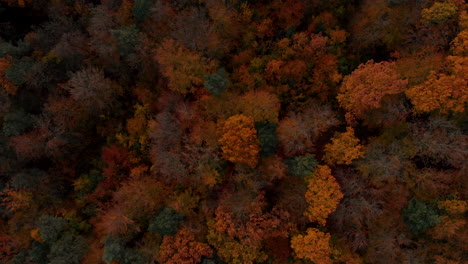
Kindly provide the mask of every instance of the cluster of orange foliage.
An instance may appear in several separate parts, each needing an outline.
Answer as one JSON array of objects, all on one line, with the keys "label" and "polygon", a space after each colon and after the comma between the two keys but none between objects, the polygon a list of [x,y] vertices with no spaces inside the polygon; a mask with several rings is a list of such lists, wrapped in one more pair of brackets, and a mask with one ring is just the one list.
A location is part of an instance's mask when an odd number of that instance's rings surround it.
[{"label": "cluster of orange foliage", "polygon": [[324,159],[327,164],[344,164],[348,165],[352,163],[356,159],[364,156],[364,146],[359,144],[359,139],[355,137],[354,133],[354,129],[348,126],[346,132],[335,135],[332,139],[332,143],[326,144],[325,147],[325,154]]},{"label": "cluster of orange foliage", "polygon": [[391,62],[383,62],[377,63],[371,60],[366,63],[361,65],[349,75],[345,77],[341,86],[337,99],[341,106],[348,111],[347,119],[352,120],[355,118],[361,119],[365,117],[366,111],[378,108],[381,106],[382,98],[387,95],[397,94],[403,92],[407,84],[407,80],[400,79],[399,75],[395,68],[395,63]]},{"label": "cluster of orange foliage", "polygon": [[326,224],[326,220],[329,214],[335,211],[340,201],[344,197],[340,190],[340,187],[331,173],[331,169],[326,165],[318,167],[308,181],[308,188],[305,197],[308,204],[308,207],[305,214],[310,220],[324,226]]},{"label": "cluster of orange foliage", "polygon": [[240,115],[234,115],[225,121],[224,125],[221,129],[222,136],[219,140],[223,153],[223,157],[228,160],[235,163],[244,163],[252,167],[256,167],[258,160],[258,156],[260,149],[253,118],[248,116]]},{"label": "cluster of orange foliage", "polygon": [[331,237],[329,233],[325,233],[315,228],[308,228],[305,235],[297,235],[291,238],[291,246],[296,254],[300,258],[307,259],[317,264],[332,264],[333,262],[331,258],[332,250],[330,246],[330,239]]}]

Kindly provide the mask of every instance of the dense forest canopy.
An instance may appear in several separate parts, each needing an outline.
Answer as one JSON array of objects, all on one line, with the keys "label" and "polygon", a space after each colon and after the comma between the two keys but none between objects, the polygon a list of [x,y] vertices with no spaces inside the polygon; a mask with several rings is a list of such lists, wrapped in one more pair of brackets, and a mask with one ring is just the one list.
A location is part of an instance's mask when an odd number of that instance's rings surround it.
[{"label": "dense forest canopy", "polygon": [[0,0],[0,263],[11,264],[227,264],[367,264],[451,264],[468,262],[467,202],[468,118],[468,4],[460,0],[101,0]]}]

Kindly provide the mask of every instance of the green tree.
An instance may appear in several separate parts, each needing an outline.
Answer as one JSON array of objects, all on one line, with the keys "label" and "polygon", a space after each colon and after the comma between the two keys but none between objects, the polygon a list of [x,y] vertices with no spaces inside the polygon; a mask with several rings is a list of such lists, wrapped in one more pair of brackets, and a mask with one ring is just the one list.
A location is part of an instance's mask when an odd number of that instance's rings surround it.
[{"label": "green tree", "polygon": [[412,199],[407,206],[403,211],[404,220],[407,225],[412,233],[417,235],[425,230],[434,226],[438,224],[441,220],[441,219],[437,212],[435,208],[423,202],[416,199]]},{"label": "green tree", "polygon": [[150,13],[152,7],[154,2],[153,0],[136,0],[134,4],[133,10],[133,14],[136,19],[141,22],[145,20]]},{"label": "green tree", "polygon": [[256,122],[255,127],[257,131],[257,136],[259,140],[261,149],[260,155],[267,156],[274,154],[276,151],[279,141],[277,138],[277,131],[276,133],[277,124],[265,122]]},{"label": "green tree", "polygon": [[154,233],[159,233],[163,235],[174,234],[177,232],[179,225],[183,222],[184,216],[180,213],[171,208],[166,207],[154,218],[150,222],[148,230]]},{"label": "green tree", "polygon": [[40,230],[40,235],[42,239],[43,240],[48,243],[52,243],[56,241],[65,230],[68,222],[65,219],[53,216],[47,215],[42,215],[39,219],[37,223],[37,226]]},{"label": "green tree", "polygon": [[21,109],[14,111],[12,111],[4,115],[3,120],[3,132],[7,137],[20,135],[21,134],[25,132],[32,127],[33,123],[32,122],[32,118],[25,112]]},{"label": "green tree", "polygon": [[288,168],[288,173],[293,176],[303,178],[308,176],[312,174],[315,170],[318,164],[317,160],[315,159],[315,155],[311,154],[307,154],[303,156],[298,156],[292,159],[286,160],[286,164]]},{"label": "green tree", "polygon": [[117,45],[119,52],[122,57],[127,57],[134,52],[136,47],[138,43],[139,32],[138,29],[135,24],[133,24],[129,26],[123,26],[111,31],[112,36],[113,40],[117,43]]},{"label": "green tree", "polygon": [[58,240],[51,244],[50,248],[50,252],[48,256],[49,261],[48,264],[79,264],[82,258],[86,252],[88,245],[85,238],[81,236],[72,235],[67,233],[59,238]]},{"label": "green tree", "polygon": [[225,89],[229,84],[229,80],[228,80],[226,72],[224,68],[219,68],[216,73],[210,75],[206,75],[204,78],[204,85],[207,90],[216,95],[220,95]]}]

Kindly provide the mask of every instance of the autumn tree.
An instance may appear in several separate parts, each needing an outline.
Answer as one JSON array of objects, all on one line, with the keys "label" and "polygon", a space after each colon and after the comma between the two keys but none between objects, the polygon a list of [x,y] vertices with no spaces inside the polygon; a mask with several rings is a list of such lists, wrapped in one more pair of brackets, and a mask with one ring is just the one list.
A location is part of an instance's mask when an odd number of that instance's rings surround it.
[{"label": "autumn tree", "polygon": [[328,215],[336,210],[338,204],[343,197],[340,187],[333,176],[332,176],[330,168],[326,165],[322,166],[319,166],[308,180],[308,189],[305,195],[306,200],[309,205],[305,214],[312,222],[316,222],[325,226]]},{"label": "autumn tree", "polygon": [[277,97],[273,94],[263,91],[250,91],[240,97],[238,101],[238,109],[243,115],[250,116],[254,119],[254,122],[268,122],[274,124],[278,122],[278,114],[280,107],[280,103]]},{"label": "autumn tree", "polygon": [[334,263],[330,257],[332,250],[329,243],[331,237],[329,233],[322,232],[315,228],[308,228],[305,235],[300,234],[292,237],[291,240],[291,247],[294,251],[298,258],[305,259],[312,261],[317,264],[329,264]]},{"label": "autumn tree", "polygon": [[220,131],[222,135],[219,140],[224,158],[232,162],[237,162],[244,163],[252,167],[256,166],[260,150],[259,146],[259,142],[257,137],[253,118],[248,116],[240,115],[235,115],[227,119]]},{"label": "autumn tree", "polygon": [[102,111],[112,106],[116,101],[117,97],[120,93],[120,89],[114,86],[110,80],[105,77],[102,70],[95,68],[88,68],[73,74],[71,78],[65,87],[70,93],[73,99],[82,104],[84,104],[85,108],[94,113],[102,113]]},{"label": "autumn tree", "polygon": [[372,59],[366,63],[361,65],[349,75],[345,77],[340,88],[340,92],[337,97],[338,101],[342,107],[348,111],[347,118],[348,122],[352,121],[354,118],[361,119],[365,117],[367,111],[381,107],[382,98],[387,95],[397,94],[403,92],[408,81],[400,79],[399,75],[396,70],[394,62],[385,62],[375,63]]},{"label": "autumn tree", "polygon": [[451,73],[442,73],[432,72],[424,83],[412,87],[406,91],[406,95],[410,98],[412,103],[413,103],[415,112],[430,112],[438,109],[441,113],[458,112],[462,113],[465,109],[465,104],[468,100],[468,96],[466,92],[466,88],[468,84],[468,72],[467,68],[468,60],[465,56],[453,56],[448,58],[450,62]]},{"label": "autumn tree", "polygon": [[0,58],[0,85],[2,90],[3,90],[10,95],[13,95],[17,93],[18,87],[10,80],[6,77],[6,72],[8,71],[12,64],[12,57],[7,57],[5,58]]},{"label": "autumn tree", "polygon": [[196,241],[194,234],[187,229],[182,229],[173,236],[165,236],[161,245],[160,251],[160,255],[157,260],[161,263],[176,264],[195,264],[200,263],[203,257],[212,257],[213,251],[207,244],[200,242]]},{"label": "autumn tree", "polygon": [[424,8],[421,12],[421,16],[422,20],[426,23],[430,23],[439,24],[444,22],[448,19],[453,16],[457,13],[457,7],[454,3],[449,1],[444,1],[446,2],[436,2],[429,8]]},{"label": "autumn tree", "polygon": [[176,91],[180,93],[185,94],[195,91],[195,88],[203,85],[204,81],[204,77],[213,73],[216,67],[215,62],[202,56],[203,55],[188,48],[172,39],[165,39],[156,50],[156,55],[155,59],[159,64],[162,75],[168,79],[168,85],[171,90]]},{"label": "autumn tree", "polygon": [[335,114],[328,105],[324,105],[312,104],[301,111],[295,112],[289,112],[286,117],[279,122],[277,130],[278,136],[282,149],[287,156],[291,156],[302,155],[313,150],[314,144],[324,132],[328,130],[331,127],[338,125],[339,122],[336,118]]},{"label": "autumn tree", "polygon": [[359,139],[355,137],[354,133],[354,129],[348,126],[346,132],[335,135],[331,140],[332,142],[325,145],[325,154],[324,159],[326,163],[330,165],[335,164],[344,164],[348,165],[352,163],[355,159],[363,157],[364,153],[364,146],[359,144]]},{"label": "autumn tree", "polygon": [[415,155],[419,156],[425,165],[436,164],[441,164],[452,166],[456,168],[463,168],[465,165],[464,160],[466,160],[467,155],[465,150],[468,143],[468,138],[453,122],[441,117],[436,117],[428,119],[427,122],[418,122],[412,125],[412,134],[411,138],[415,147]]}]

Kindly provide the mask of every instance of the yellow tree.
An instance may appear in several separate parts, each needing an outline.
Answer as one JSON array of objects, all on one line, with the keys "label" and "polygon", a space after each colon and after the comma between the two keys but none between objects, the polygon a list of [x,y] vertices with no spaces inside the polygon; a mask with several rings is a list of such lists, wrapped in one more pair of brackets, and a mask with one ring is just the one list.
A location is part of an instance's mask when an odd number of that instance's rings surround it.
[{"label": "yellow tree", "polygon": [[332,250],[329,243],[331,237],[329,233],[322,232],[315,228],[309,228],[304,236],[300,234],[292,237],[291,242],[291,246],[298,258],[307,259],[312,261],[316,264],[332,264],[333,262],[330,257]]},{"label": "yellow tree", "polygon": [[311,221],[316,222],[322,225],[326,225],[326,220],[329,214],[335,211],[340,201],[343,197],[339,185],[334,177],[332,176],[330,168],[326,165],[318,167],[308,181],[308,189],[305,195],[306,200],[308,204],[308,207],[305,214]]},{"label": "yellow tree", "polygon": [[221,130],[222,135],[219,141],[223,153],[223,157],[228,160],[235,163],[244,163],[252,167],[255,167],[258,161],[258,155],[260,150],[259,143],[254,125],[254,120],[252,117],[241,115],[235,115],[227,119]]},{"label": "yellow tree", "polygon": [[363,157],[364,153],[364,146],[359,144],[359,139],[355,137],[354,133],[354,129],[348,126],[346,132],[340,134],[336,134],[332,139],[332,143],[326,144],[325,147],[325,152],[324,159],[326,163],[330,165],[335,164],[343,164],[347,165],[351,164],[354,160],[358,158]]}]

